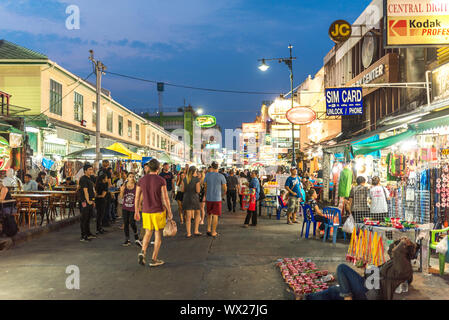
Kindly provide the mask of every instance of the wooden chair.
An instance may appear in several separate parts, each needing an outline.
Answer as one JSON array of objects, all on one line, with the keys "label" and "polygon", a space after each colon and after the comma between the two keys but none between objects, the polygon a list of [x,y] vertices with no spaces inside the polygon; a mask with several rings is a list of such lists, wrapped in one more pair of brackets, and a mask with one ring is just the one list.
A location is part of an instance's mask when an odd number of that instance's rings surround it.
[{"label": "wooden chair", "polygon": [[77,201],[77,194],[75,193],[67,196],[67,200],[68,206],[67,204],[68,210],[68,217],[69,219],[71,212],[75,218],[76,212],[75,214],[75,210]]},{"label": "wooden chair", "polygon": [[50,198],[49,210],[50,220],[55,220],[58,215],[58,208],[60,209],[59,214],[62,218],[66,210],[65,209],[66,205],[64,196],[60,194],[52,194]]},{"label": "wooden chair", "polygon": [[[35,201],[34,201],[29,198],[19,198],[17,201],[17,210],[18,220],[16,221],[19,226],[20,222],[20,218],[23,217],[27,218],[28,216],[28,227],[31,228],[31,220],[34,215],[34,225],[37,226],[37,213],[38,209],[32,206],[37,202]],[[22,225],[25,225],[26,219],[22,219]]]}]

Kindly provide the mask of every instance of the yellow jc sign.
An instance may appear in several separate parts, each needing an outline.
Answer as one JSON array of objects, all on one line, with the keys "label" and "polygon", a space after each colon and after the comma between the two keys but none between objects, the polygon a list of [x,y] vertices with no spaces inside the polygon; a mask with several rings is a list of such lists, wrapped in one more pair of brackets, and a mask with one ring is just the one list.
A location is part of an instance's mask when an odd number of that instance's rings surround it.
[{"label": "yellow jc sign", "polygon": [[332,40],[337,43],[339,42],[343,42],[349,39],[352,33],[352,28],[350,24],[347,21],[343,20],[338,20],[334,22],[330,25],[329,31],[329,35]]}]

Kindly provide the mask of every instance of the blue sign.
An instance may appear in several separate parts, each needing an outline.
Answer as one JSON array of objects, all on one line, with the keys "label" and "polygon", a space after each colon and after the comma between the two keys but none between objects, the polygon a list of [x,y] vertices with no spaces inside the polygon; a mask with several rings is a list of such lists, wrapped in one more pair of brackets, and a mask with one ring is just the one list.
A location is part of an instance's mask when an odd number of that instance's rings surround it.
[{"label": "blue sign", "polygon": [[350,88],[331,88],[325,89],[326,106],[326,110],[327,116],[335,116],[358,115],[363,115],[363,96],[361,87],[352,87]]}]

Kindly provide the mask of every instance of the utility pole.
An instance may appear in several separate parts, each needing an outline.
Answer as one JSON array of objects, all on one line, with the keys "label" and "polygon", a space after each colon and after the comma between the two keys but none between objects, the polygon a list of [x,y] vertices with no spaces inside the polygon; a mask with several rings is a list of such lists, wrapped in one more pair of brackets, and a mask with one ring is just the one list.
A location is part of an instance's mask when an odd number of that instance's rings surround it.
[{"label": "utility pole", "polygon": [[[293,63],[292,50],[293,46],[290,44],[288,48],[289,48],[290,52],[290,56],[289,60],[286,61],[287,66],[288,65],[290,72],[291,92],[291,108],[294,108],[294,96],[293,89],[294,91],[293,84],[293,74],[292,61]],[[295,126],[292,122],[292,162],[291,164],[292,168],[296,168],[297,164],[295,160],[296,156],[295,151],[295,143],[294,126]]]},{"label": "utility pole", "polygon": [[100,113],[101,107],[100,109],[101,103],[101,80],[103,72],[107,69],[105,65],[100,61],[94,60],[94,51],[90,49],[90,56],[89,60],[93,62],[95,70],[96,78],[96,135],[96,160],[97,168],[100,169],[100,162],[102,158],[100,151],[100,125],[101,117]]}]

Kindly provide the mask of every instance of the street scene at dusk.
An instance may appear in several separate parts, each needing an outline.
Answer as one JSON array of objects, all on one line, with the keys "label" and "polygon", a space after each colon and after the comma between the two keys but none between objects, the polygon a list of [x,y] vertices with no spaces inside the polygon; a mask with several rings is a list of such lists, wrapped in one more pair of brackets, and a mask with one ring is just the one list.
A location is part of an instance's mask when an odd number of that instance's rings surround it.
[{"label": "street scene at dusk", "polygon": [[177,303],[166,311],[169,318],[242,316],[262,319],[277,317],[276,300],[294,308],[311,300],[448,300],[449,296],[449,0],[272,1],[268,0],[172,1],[0,0],[0,300],[168,300]]}]

